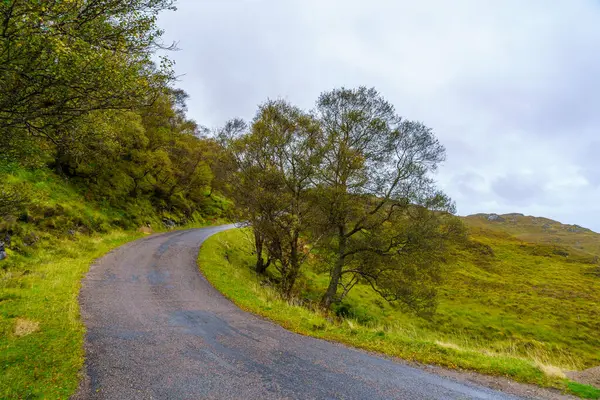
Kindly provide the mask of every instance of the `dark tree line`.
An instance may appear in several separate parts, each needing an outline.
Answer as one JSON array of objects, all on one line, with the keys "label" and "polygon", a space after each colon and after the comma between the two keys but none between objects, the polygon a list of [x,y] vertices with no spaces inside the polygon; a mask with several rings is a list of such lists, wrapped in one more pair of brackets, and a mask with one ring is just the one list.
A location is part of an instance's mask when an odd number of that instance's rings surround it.
[{"label": "dark tree line", "polygon": [[[174,78],[171,63],[166,57],[155,63],[153,56],[158,48],[170,48],[161,43],[161,31],[156,24],[157,14],[173,8],[173,0],[98,0],[46,1],[12,0],[0,2],[0,163],[17,163],[27,167],[50,168],[85,189],[89,196],[129,210],[133,214],[161,212],[173,218],[187,219],[211,205],[214,176],[210,168],[217,158],[218,144],[206,137],[205,130],[185,117],[185,93],[171,88]],[[0,176],[0,208],[15,208],[13,189],[3,184]],[[144,220],[133,215],[139,224]]]}]

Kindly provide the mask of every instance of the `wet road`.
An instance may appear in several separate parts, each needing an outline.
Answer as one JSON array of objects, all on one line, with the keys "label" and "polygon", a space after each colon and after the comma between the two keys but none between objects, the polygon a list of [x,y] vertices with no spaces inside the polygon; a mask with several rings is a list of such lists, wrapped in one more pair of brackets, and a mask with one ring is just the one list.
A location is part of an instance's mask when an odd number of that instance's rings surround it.
[{"label": "wet road", "polygon": [[340,345],[291,333],[278,326],[240,310],[216,291],[198,271],[196,260],[199,246],[209,236],[230,226],[173,232],[151,236],[120,247],[97,262],[84,280],[80,296],[81,310],[87,332],[85,346],[87,376],[76,398],[89,399],[387,399],[513,399],[517,398],[490,389],[441,377],[409,366]]}]

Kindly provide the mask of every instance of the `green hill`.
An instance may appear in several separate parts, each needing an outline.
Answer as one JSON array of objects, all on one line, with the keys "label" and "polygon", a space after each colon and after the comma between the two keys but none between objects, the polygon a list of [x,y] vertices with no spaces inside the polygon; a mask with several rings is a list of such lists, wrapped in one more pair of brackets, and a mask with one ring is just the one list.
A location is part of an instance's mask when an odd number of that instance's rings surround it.
[{"label": "green hill", "polygon": [[500,215],[492,214],[480,214],[464,217],[463,221],[469,227],[471,238],[471,248],[461,252],[459,265],[446,285],[445,301],[459,308],[456,292],[463,291],[461,303],[482,312],[487,332],[482,334],[499,342],[511,342],[520,353],[543,350],[553,362],[566,368],[585,368],[600,365],[600,320],[598,316],[598,304],[600,300],[600,234],[576,225],[567,225],[550,219],[513,214]]},{"label": "green hill", "polygon": [[518,213],[502,214],[475,214],[463,218],[464,222],[473,230],[479,229],[487,229],[499,232],[504,232],[526,242],[552,245],[565,248],[570,252],[579,255],[600,256],[600,234],[578,225],[563,224],[557,221],[541,217],[526,216]]},{"label": "green hill", "polygon": [[[360,347],[418,361],[506,376],[519,380],[557,386],[574,384],[564,383],[565,372],[590,368],[600,365],[600,320],[597,313],[600,300],[600,273],[594,248],[599,246],[600,235],[581,227],[565,225],[551,220],[511,214],[497,218],[482,214],[462,218],[470,232],[468,243],[456,247],[443,284],[439,289],[439,303],[436,314],[430,319],[420,318],[397,304],[385,302],[365,285],[358,285],[334,310],[339,319],[333,320],[320,314],[315,305],[328,282],[328,276],[314,264],[305,269],[294,301],[289,304],[281,300],[264,279],[252,272],[251,238],[241,230],[222,233],[211,238],[201,250],[199,265],[213,284],[243,308],[259,313],[301,333],[345,342]],[[277,272],[270,272],[277,280]]]}]

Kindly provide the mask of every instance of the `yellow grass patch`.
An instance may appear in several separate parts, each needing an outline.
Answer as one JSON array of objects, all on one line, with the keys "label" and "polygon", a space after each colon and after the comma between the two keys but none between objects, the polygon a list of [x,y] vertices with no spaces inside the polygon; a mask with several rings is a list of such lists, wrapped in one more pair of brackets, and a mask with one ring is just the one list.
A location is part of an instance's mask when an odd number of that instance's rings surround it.
[{"label": "yellow grass patch", "polygon": [[544,363],[536,359],[535,363],[538,368],[548,376],[551,377],[562,378],[566,378],[566,376],[562,369],[556,366],[549,364]]},{"label": "yellow grass patch", "polygon": [[35,332],[39,330],[39,322],[30,320],[23,318],[17,318],[14,330],[14,334],[19,337],[25,336]]},{"label": "yellow grass patch", "polygon": [[138,232],[146,234],[151,234],[153,233],[153,229],[151,227],[145,226],[143,226],[138,229]]},{"label": "yellow grass patch", "polygon": [[446,348],[450,348],[456,350],[461,350],[461,348],[457,345],[456,344],[442,341],[436,340],[435,343],[440,346]]}]

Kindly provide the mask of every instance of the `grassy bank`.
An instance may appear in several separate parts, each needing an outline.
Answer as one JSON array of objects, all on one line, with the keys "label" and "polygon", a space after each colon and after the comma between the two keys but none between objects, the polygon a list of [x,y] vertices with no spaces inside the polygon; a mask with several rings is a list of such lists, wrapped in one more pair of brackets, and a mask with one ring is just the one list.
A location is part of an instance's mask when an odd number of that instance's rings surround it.
[{"label": "grassy bank", "polygon": [[0,272],[0,355],[0,398],[48,398],[61,399],[68,398],[77,388],[80,370],[83,364],[83,343],[84,327],[80,320],[78,302],[80,280],[94,260],[117,246],[140,237],[141,233],[119,232],[68,239],[47,241],[26,255],[11,254]]},{"label": "grassy bank", "polygon": [[78,298],[81,279],[95,259],[120,245],[144,236],[137,228],[143,227],[144,232],[167,230],[162,218],[167,218],[182,228],[202,226],[218,222],[216,218],[203,218],[199,215],[193,220],[182,221],[177,215],[157,214],[148,200],[134,199],[127,205],[113,205],[90,198],[84,186],[74,184],[47,169],[26,169],[4,164],[0,169],[2,182],[26,194],[29,202],[20,213],[0,219],[0,240],[4,241],[6,235],[11,236],[7,259],[0,261],[0,399],[27,398],[66,399],[76,390],[83,361],[83,341],[85,329],[80,320]]},{"label": "grassy bank", "polygon": [[[506,330],[511,328],[509,315],[494,315],[495,308],[512,307],[513,295],[492,290],[496,303],[486,306],[485,289],[469,293],[468,287],[477,285],[463,275],[470,270],[465,265],[456,267],[443,290],[437,320],[445,323],[437,330],[434,322],[422,320],[376,298],[364,287],[358,287],[343,304],[336,309],[338,317],[332,318],[311,307],[326,282],[326,276],[307,269],[300,283],[296,304],[291,304],[281,300],[275,291],[250,270],[253,261],[248,233],[241,230],[233,230],[215,235],[205,242],[200,252],[199,263],[201,269],[211,283],[243,309],[262,315],[295,332],[320,338],[338,341],[357,347],[411,360],[454,368],[468,369],[492,375],[505,376],[518,381],[553,387],[589,398],[600,398],[600,391],[591,387],[572,383],[565,379],[560,368],[551,363],[575,363],[578,352],[569,352],[559,343],[549,342],[554,336],[543,337],[544,342],[536,346],[518,346],[518,335],[506,336]],[[521,331],[544,331],[544,322],[538,325],[532,320],[520,320]],[[544,299],[539,298],[530,307],[533,311]],[[494,333],[503,329],[505,333],[497,338]],[[508,293],[513,290],[510,285],[504,288]],[[461,262],[470,262],[466,254]],[[588,346],[583,335],[581,344]],[[598,354],[590,354],[592,360]],[[524,289],[516,286],[515,291]],[[550,351],[553,345],[556,351]]]},{"label": "grassy bank", "polygon": [[46,239],[27,254],[10,254],[0,270],[0,399],[23,398],[65,399],[72,395],[77,388],[84,360],[83,343],[85,328],[80,319],[78,299],[81,280],[94,260],[121,245],[144,236],[143,233],[117,230],[109,233],[88,235],[65,239]]}]

